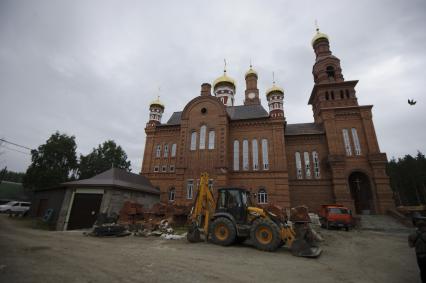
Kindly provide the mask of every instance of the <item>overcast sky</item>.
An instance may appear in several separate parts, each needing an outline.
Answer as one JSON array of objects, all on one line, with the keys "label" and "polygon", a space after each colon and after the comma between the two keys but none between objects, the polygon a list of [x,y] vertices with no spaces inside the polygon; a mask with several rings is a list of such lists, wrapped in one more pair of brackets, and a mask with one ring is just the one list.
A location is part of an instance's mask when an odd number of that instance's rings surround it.
[{"label": "overcast sky", "polygon": [[[357,95],[360,105],[373,104],[373,117],[381,151],[386,152],[389,158],[426,151],[426,99],[425,95],[426,67],[426,1],[147,1],[10,1],[0,0],[0,138],[33,148],[43,144],[55,130],[77,137],[78,153],[86,154],[103,141],[113,139],[127,151],[134,172],[140,172],[145,140],[144,128],[148,118],[148,104],[157,96],[159,86],[161,98],[166,106],[163,122],[167,121],[173,112],[182,110],[186,103],[199,94],[202,82],[211,82],[222,74],[224,57],[228,63],[228,74],[237,81],[236,105],[242,104],[244,96],[244,75],[251,59],[258,74],[262,103],[266,109],[265,90],[271,86],[274,71],[277,83],[285,89],[284,107],[288,123],[313,122],[312,111],[307,102],[313,86],[312,67],[315,57],[311,45],[317,19],[322,32],[328,33],[333,54],[340,58],[345,80],[358,80]],[[7,166],[9,170],[25,171],[30,163],[30,156],[13,150],[27,151],[10,145],[3,145],[0,150],[0,168]],[[408,106],[408,98],[417,100],[416,106]]]}]

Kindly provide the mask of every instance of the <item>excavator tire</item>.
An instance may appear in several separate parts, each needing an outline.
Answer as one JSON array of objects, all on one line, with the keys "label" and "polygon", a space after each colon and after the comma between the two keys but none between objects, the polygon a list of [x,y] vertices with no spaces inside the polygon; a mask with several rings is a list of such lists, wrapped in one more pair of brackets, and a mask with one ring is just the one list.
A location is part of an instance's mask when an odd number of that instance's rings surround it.
[{"label": "excavator tire", "polygon": [[236,238],[236,229],[232,221],[227,218],[223,217],[218,217],[212,222],[210,230],[211,232],[211,241],[216,244],[224,246],[227,246],[233,244]]},{"label": "excavator tire", "polygon": [[265,218],[257,218],[253,223],[250,230],[250,237],[255,247],[260,250],[269,251],[274,251],[280,247],[282,241],[280,235],[279,227],[275,223],[269,219]]}]

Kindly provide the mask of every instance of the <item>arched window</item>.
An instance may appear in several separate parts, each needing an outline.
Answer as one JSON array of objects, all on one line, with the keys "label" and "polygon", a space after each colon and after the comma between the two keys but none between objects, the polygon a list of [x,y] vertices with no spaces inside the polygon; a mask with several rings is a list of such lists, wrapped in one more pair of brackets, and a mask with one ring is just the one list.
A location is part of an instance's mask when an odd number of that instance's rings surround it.
[{"label": "arched window", "polygon": [[262,139],[262,154],[263,170],[269,170],[269,166],[268,149],[268,140],[266,139]]},{"label": "arched window", "polygon": [[350,98],[350,94],[347,88],[345,91],[345,93],[347,98]]},{"label": "arched window", "polygon": [[197,134],[194,130],[191,134],[191,141],[190,150],[196,150],[196,146]]},{"label": "arched window", "polygon": [[200,136],[199,145],[199,149],[205,149],[206,133],[206,127],[207,129],[206,125],[202,125],[200,129]]},{"label": "arched window", "polygon": [[297,175],[297,179],[301,179],[303,178],[302,171],[301,155],[300,152],[296,152],[295,155],[296,167],[297,173],[296,171]]},{"label": "arched window", "polygon": [[191,199],[193,198],[193,194],[194,182],[193,180],[188,180],[187,183],[187,199]]},{"label": "arched window", "polygon": [[171,153],[171,157],[175,157],[176,155],[176,149],[177,145],[176,144],[172,144]]},{"label": "arched window", "polygon": [[258,143],[256,139],[253,139],[252,142],[252,156],[253,166],[253,170],[257,170],[259,169],[258,154]]},{"label": "arched window", "polygon": [[304,152],[304,156],[305,170],[305,175],[307,179],[310,179],[311,178],[310,161],[309,154],[308,152]]},{"label": "arched window", "polygon": [[249,167],[248,152],[248,140],[243,140],[243,170],[247,171],[248,169],[249,171]]},{"label": "arched window", "polygon": [[326,95],[326,100],[329,100],[329,94],[327,90]]},{"label": "arched window", "polygon": [[166,158],[168,157],[169,151],[169,146],[170,145],[166,144],[164,146],[164,152],[163,157]]},{"label": "arched window", "polygon": [[234,171],[238,171],[239,169],[239,142],[238,140],[234,140],[234,160],[233,167]]},{"label": "arched window", "polygon": [[173,187],[171,188],[170,188],[168,196],[168,200],[170,201],[174,201],[175,199],[175,188]]},{"label": "arched window", "polygon": [[258,203],[261,204],[267,204],[268,201],[268,197],[267,193],[265,189],[260,189],[258,192]]},{"label": "arched window", "polygon": [[208,149],[214,149],[215,147],[215,132],[214,130],[210,130],[209,133],[209,142]]},{"label": "arched window", "polygon": [[156,157],[159,158],[161,157],[161,145],[157,145],[156,150]]},{"label": "arched window", "polygon": [[361,151],[359,139],[358,137],[356,128],[352,128],[351,130],[352,132],[352,136],[354,144],[355,154],[356,155],[361,155]]},{"label": "arched window", "polygon": [[344,99],[344,94],[343,90],[340,90],[340,98],[343,99]]},{"label": "arched window", "polygon": [[335,99],[334,94],[333,90],[332,92],[331,90],[331,99],[334,100]]},{"label": "arched window", "polygon": [[315,150],[314,152],[313,150],[312,155],[314,167],[314,174],[315,178],[319,178],[320,177],[320,173],[319,160],[318,154]]},{"label": "arched window", "polygon": [[348,129],[342,129],[342,131],[344,143],[346,154],[347,156],[351,156],[352,154],[351,146],[349,136]]},{"label": "arched window", "polygon": [[326,69],[327,76],[330,78],[334,78],[335,76],[335,71],[333,66],[327,66]]}]

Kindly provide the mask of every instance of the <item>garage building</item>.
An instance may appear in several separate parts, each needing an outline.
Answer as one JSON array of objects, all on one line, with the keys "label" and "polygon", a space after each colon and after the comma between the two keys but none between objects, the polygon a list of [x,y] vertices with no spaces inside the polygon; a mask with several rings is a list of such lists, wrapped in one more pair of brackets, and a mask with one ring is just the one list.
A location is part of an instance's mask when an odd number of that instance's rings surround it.
[{"label": "garage building", "polygon": [[60,230],[70,230],[88,228],[92,227],[97,218],[100,213],[106,213],[110,216],[113,212],[118,214],[125,201],[131,201],[141,204],[146,208],[151,208],[154,204],[159,202],[160,191],[152,186],[151,182],[147,178],[142,175],[134,174],[121,169],[113,168],[100,174],[88,179],[81,180],[63,183],[58,187],[36,191],[33,196],[31,211],[31,215],[37,217],[41,217],[45,216],[47,211],[51,210],[51,215],[48,222],[53,229]]}]

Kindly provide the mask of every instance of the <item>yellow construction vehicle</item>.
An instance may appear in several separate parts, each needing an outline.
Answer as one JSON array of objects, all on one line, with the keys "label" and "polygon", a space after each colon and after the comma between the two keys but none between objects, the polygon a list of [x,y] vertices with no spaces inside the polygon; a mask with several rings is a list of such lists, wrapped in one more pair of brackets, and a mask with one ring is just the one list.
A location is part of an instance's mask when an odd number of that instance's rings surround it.
[{"label": "yellow construction vehicle", "polygon": [[205,241],[210,241],[216,244],[226,246],[230,245],[236,242],[241,242],[248,240],[258,249],[266,251],[274,251],[285,244],[291,251],[293,255],[308,257],[318,257],[322,251],[316,244],[315,235],[309,226],[310,219],[306,207],[300,207],[292,210],[290,219],[294,227],[290,225],[285,216],[281,216],[265,209],[253,206],[251,202],[250,192],[245,189],[239,188],[219,188],[217,198],[214,198],[212,191],[208,188],[208,182],[209,178],[207,173],[202,173],[200,180],[200,185],[191,212],[189,216],[190,224],[187,235],[188,242],[201,242],[203,236]]}]

